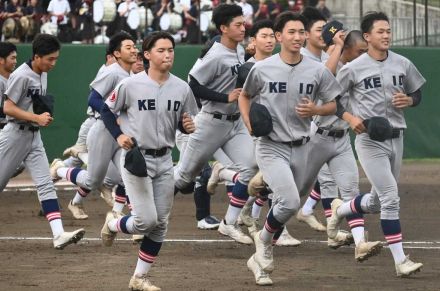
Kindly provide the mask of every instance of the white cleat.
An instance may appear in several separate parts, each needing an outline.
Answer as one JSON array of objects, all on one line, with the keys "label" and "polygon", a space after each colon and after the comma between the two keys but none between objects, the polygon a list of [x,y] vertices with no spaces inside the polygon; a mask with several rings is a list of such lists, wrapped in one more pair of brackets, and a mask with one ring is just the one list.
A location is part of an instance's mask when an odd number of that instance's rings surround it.
[{"label": "white cleat", "polygon": [[83,228],[70,232],[64,232],[60,235],[53,239],[53,244],[55,249],[61,250],[65,248],[67,246],[71,244],[76,243],[84,237],[85,231]]},{"label": "white cleat", "polygon": [[288,232],[286,227],[284,227],[284,229],[282,233],[278,239],[275,244],[277,246],[297,246],[301,245],[301,241],[298,240],[292,237]]},{"label": "white cleat", "polygon": [[247,266],[250,271],[254,273],[256,284],[260,286],[266,286],[273,285],[273,281],[270,279],[269,274],[263,271],[255,260],[253,254],[247,262]]},{"label": "white cleat", "polygon": [[216,217],[210,215],[202,219],[197,222],[197,227],[198,229],[207,230],[213,230],[218,229],[220,222]]},{"label": "white cleat", "polygon": [[208,181],[207,186],[207,192],[211,194],[211,195],[215,194],[215,190],[218,185],[218,184],[220,181],[219,173],[221,169],[225,168],[224,167],[220,162],[216,161],[212,164],[212,170],[211,175]]},{"label": "white cleat", "polygon": [[343,217],[338,216],[337,211],[338,208],[343,204],[342,200],[336,198],[332,201],[331,206],[332,214],[330,218],[328,218],[327,223],[327,234],[329,238],[334,239],[336,236],[338,232],[339,228],[339,226],[343,218]]},{"label": "white cleat", "polygon": [[254,218],[253,217],[253,221],[252,226],[248,227],[248,231],[252,238],[253,237],[254,237],[257,232],[261,230],[261,227],[258,219]]},{"label": "white cleat", "polygon": [[408,277],[413,274],[420,272],[423,265],[422,263],[416,263],[410,260],[408,255],[402,263],[395,265],[397,277]]},{"label": "white cleat", "polygon": [[252,205],[249,205],[245,204],[240,213],[239,218],[243,224],[247,226],[247,227],[251,227],[253,225],[254,219],[251,215],[252,215]]},{"label": "white cleat", "polygon": [[264,181],[261,171],[260,171],[249,181],[248,188],[248,194],[251,196],[258,196],[260,192],[261,192],[267,188],[267,186],[265,182]]},{"label": "white cleat", "polygon": [[112,211],[108,211],[110,212],[107,212],[105,222],[101,230],[101,237],[103,245],[108,247],[112,246],[114,239],[116,238],[117,232],[112,232],[108,226],[108,224],[111,220],[120,218],[121,216],[117,213]]},{"label": "white cleat", "polygon": [[129,284],[129,290],[136,291],[160,291],[161,289],[150,282],[146,275],[139,277],[135,275],[131,277]]},{"label": "white cleat", "polygon": [[78,158],[78,155],[81,153],[87,153],[87,146],[84,144],[76,144],[64,150],[63,155],[66,156],[70,156]]},{"label": "white cleat", "polygon": [[229,225],[225,224],[224,220],[222,220],[219,226],[218,231],[223,235],[231,237],[231,238],[240,243],[250,245],[254,242],[253,241],[249,236],[245,234],[237,224]]},{"label": "white cleat", "polygon": [[50,175],[52,179],[54,182],[59,180],[62,179],[58,176],[57,171],[60,168],[65,167],[65,165],[62,160],[58,159],[54,159],[50,166]]},{"label": "white cleat", "polygon": [[73,204],[72,200],[71,200],[68,205],[68,208],[72,214],[75,219],[79,220],[83,220],[88,219],[88,215],[84,212],[84,209],[82,203],[80,204]]},{"label": "white cleat", "polygon": [[355,258],[358,262],[362,262],[373,256],[378,255],[383,247],[381,242],[379,241],[371,242],[365,241],[361,241],[355,248]]},{"label": "white cleat", "polygon": [[355,242],[351,233],[344,230],[339,230],[335,238],[328,238],[328,247],[332,248],[333,249],[337,249],[343,246],[348,246]]},{"label": "white cleat", "polygon": [[326,227],[320,222],[318,220],[315,216],[314,214],[306,215],[305,216],[302,212],[302,207],[298,212],[296,217],[298,221],[303,222],[307,224],[313,229],[317,231],[322,232],[326,231]]},{"label": "white cleat", "polygon": [[273,253],[273,246],[271,242],[267,243],[263,242],[260,238],[261,231],[260,231],[255,234],[254,239],[255,244],[256,248],[256,251],[254,255],[254,258],[257,263],[262,270],[268,273],[270,273],[274,270]]},{"label": "white cleat", "polygon": [[105,186],[106,185],[101,185],[101,187],[99,189],[100,193],[100,197],[111,207],[113,207],[114,203],[114,197],[113,199],[112,189]]}]

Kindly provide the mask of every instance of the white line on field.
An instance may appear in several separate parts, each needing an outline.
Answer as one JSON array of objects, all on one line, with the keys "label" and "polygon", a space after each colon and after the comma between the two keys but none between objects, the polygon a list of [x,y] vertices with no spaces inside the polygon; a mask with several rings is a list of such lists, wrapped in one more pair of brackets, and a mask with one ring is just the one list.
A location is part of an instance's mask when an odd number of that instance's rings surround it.
[{"label": "white line on field", "polygon": [[[407,241],[403,243],[407,249],[430,249],[435,250],[440,249],[440,241]],[[225,239],[166,239],[165,242],[170,243],[233,243],[235,240]],[[0,241],[17,241],[24,240],[22,241],[39,240],[52,240],[52,237],[17,237],[9,236],[11,237],[4,236],[6,237],[0,237]],[[302,240],[303,243],[322,244],[327,244],[327,241],[313,240]],[[82,239],[82,241],[101,241],[101,239],[96,237],[88,238],[87,237]],[[122,241],[133,241],[129,238],[119,238],[115,240]],[[385,242],[382,243],[386,244]]]}]

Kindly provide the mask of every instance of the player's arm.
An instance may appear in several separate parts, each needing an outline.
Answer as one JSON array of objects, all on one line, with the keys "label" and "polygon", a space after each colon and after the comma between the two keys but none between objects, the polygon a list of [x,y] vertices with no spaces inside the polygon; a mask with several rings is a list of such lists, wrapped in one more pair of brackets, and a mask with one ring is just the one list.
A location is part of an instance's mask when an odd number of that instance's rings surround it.
[{"label": "player's arm", "polygon": [[99,92],[92,88],[89,94],[88,99],[88,104],[94,111],[99,112],[103,109],[104,103],[103,97],[102,96]]},{"label": "player's arm", "polygon": [[242,119],[250,134],[252,135],[252,128],[250,122],[249,116],[250,110],[250,98],[249,94],[245,91],[241,91],[241,92],[238,98],[238,104],[240,112]]},{"label": "player's arm", "polygon": [[51,123],[53,119],[49,113],[47,112],[43,113],[39,115],[23,110],[16,105],[13,101],[7,98],[6,99],[4,103],[4,108],[3,110],[5,114],[19,120],[22,120],[30,122],[36,123],[40,126],[47,126]]},{"label": "player's arm", "polygon": [[393,95],[392,103],[395,107],[399,109],[403,109],[409,107],[414,107],[420,104],[422,98],[422,94],[420,89],[418,89],[418,90],[414,92],[407,95],[401,92],[398,92]]},{"label": "player's arm", "polygon": [[337,32],[333,38],[334,47],[333,50],[330,55],[328,60],[326,61],[325,66],[330,70],[333,75],[337,75],[336,74],[337,67],[343,50],[345,36],[345,32],[341,30]]},{"label": "player's arm", "polygon": [[300,117],[304,118],[311,117],[317,115],[323,116],[335,114],[336,110],[336,104],[335,100],[332,100],[322,104],[323,105],[316,105],[310,98],[306,97],[304,97],[301,101],[295,108],[296,112]]},{"label": "player's arm", "polygon": [[206,100],[218,102],[223,103],[227,103],[229,102],[228,95],[208,88],[199,83],[194,77],[190,75],[190,80],[189,85],[195,97]]}]

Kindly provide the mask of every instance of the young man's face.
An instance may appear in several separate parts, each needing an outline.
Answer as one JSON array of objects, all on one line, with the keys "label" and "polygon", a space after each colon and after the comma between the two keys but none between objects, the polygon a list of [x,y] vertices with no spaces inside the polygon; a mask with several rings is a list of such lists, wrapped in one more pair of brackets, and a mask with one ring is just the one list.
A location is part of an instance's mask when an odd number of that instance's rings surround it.
[{"label": "young man's face", "polygon": [[305,29],[303,23],[300,21],[288,21],[285,25],[281,33],[279,32],[276,33],[277,40],[280,42],[283,50],[286,50],[291,53],[299,53],[301,48],[305,41]]},{"label": "young man's face", "polygon": [[119,59],[123,62],[128,64],[132,64],[136,62],[137,56],[137,49],[135,46],[134,42],[131,40],[125,39],[127,40],[122,41],[121,43],[121,47],[120,51],[115,51],[114,54],[117,60],[118,59]]},{"label": "young man's face", "polygon": [[390,26],[388,22],[384,20],[379,20],[374,22],[371,31],[364,34],[364,38],[366,39],[368,43],[371,47],[380,51],[386,51],[389,49],[391,42],[391,30]]},{"label": "young man's face", "polygon": [[322,50],[326,47],[326,45],[322,37],[322,29],[326,22],[322,20],[319,20],[314,23],[310,29],[310,31],[306,31],[307,46],[308,45],[309,45],[315,48]]},{"label": "young man's face", "polygon": [[261,28],[263,29],[259,29],[259,30],[255,36],[251,38],[251,41],[255,48],[257,52],[259,52],[263,54],[270,54],[273,52],[275,45],[276,41],[275,36],[273,29],[269,28]]},{"label": "young man's face", "polygon": [[356,41],[356,42],[353,46],[348,48],[344,48],[344,53],[346,56],[347,61],[350,62],[358,57],[364,53],[367,52],[368,49],[368,45],[366,41],[360,39]]},{"label": "young man's face", "polygon": [[229,25],[221,25],[220,29],[221,27],[222,34],[231,39],[237,42],[239,42],[243,41],[245,34],[245,21],[243,16],[238,16],[234,18],[233,19]]},{"label": "young man's face", "polygon": [[16,66],[17,62],[17,55],[16,51],[12,51],[6,58],[0,58],[0,64],[6,72],[12,73]]},{"label": "young man's face", "polygon": [[138,54],[136,62],[132,65],[132,67],[131,71],[135,74],[136,74],[143,71],[144,69],[142,56],[139,56]]},{"label": "young man's face", "polygon": [[34,61],[34,62],[38,68],[41,72],[48,72],[54,68],[59,57],[59,51],[57,51],[50,54],[42,56],[36,55],[35,54]]},{"label": "young man's face", "polygon": [[169,39],[158,39],[155,44],[150,51],[144,51],[144,57],[149,60],[150,68],[159,70],[160,71],[167,71],[171,70],[173,64],[174,58],[174,49],[172,43]]}]

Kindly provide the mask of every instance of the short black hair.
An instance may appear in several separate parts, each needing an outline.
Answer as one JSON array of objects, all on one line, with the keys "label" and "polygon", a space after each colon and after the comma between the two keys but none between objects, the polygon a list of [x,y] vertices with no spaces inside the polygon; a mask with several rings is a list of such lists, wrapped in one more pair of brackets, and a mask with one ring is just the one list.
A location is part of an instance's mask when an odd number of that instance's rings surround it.
[{"label": "short black hair", "polygon": [[17,51],[17,47],[13,44],[9,42],[0,42],[0,58],[2,58],[6,59],[12,52],[16,52]]},{"label": "short black hair", "polygon": [[134,40],[132,36],[126,32],[125,31],[121,31],[111,37],[111,38],[108,45],[106,54],[112,54],[116,51],[120,51],[122,44],[123,41],[126,40],[132,40],[134,43]]},{"label": "short black hair", "polygon": [[144,40],[142,46],[142,52],[149,51],[151,50],[159,39],[167,39],[171,41],[173,48],[175,47],[175,43],[174,39],[170,33],[163,31],[156,31],[147,36]]},{"label": "short black hair", "polygon": [[221,25],[229,25],[235,17],[242,16],[243,16],[243,12],[241,7],[237,5],[233,4],[221,4],[215,8],[213,12],[212,21],[215,25],[217,29],[221,32],[220,29]]},{"label": "short black hair", "polygon": [[387,15],[383,12],[371,11],[366,13],[362,19],[361,24],[361,29],[362,33],[366,33],[370,32],[373,27],[375,21],[378,21],[383,20],[388,22],[389,24],[389,19]]},{"label": "short black hair", "polygon": [[359,30],[351,30],[347,35],[344,41],[344,47],[348,48],[352,47],[360,40],[366,42],[361,31]]},{"label": "short black hair", "polygon": [[306,25],[306,19],[301,14],[295,13],[289,11],[285,11],[277,16],[274,23],[274,31],[277,32],[282,32],[287,22],[292,21],[298,21],[302,22],[305,27]]},{"label": "short black hair", "polygon": [[32,43],[32,48],[33,56],[37,55],[41,57],[44,56],[51,54],[60,50],[61,46],[61,45],[57,37],[49,34],[38,34],[34,39]]},{"label": "short black hair", "polygon": [[262,20],[255,22],[250,31],[249,37],[256,37],[260,29],[267,28],[272,29],[273,31],[274,24],[272,20],[266,19],[267,20]]},{"label": "short black hair", "polygon": [[318,21],[324,21],[326,22],[327,20],[322,14],[319,10],[313,7],[306,7],[302,13],[302,14],[306,19],[307,23],[305,24],[305,28],[308,32],[312,28],[313,24],[317,22]]}]

